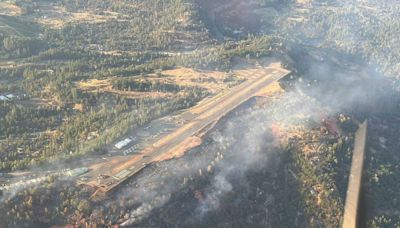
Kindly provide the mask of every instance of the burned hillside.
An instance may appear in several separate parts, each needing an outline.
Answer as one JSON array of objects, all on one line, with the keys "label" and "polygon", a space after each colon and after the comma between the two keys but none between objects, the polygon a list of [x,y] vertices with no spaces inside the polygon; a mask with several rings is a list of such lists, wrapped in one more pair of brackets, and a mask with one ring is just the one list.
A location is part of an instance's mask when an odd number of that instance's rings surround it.
[{"label": "burned hillside", "polygon": [[[340,226],[342,219],[355,132],[360,122],[367,118],[374,118],[374,114],[369,112],[369,107],[376,107],[378,102],[386,111],[394,110],[392,96],[395,92],[383,92],[390,84],[384,81],[375,81],[376,75],[371,70],[357,71],[363,67],[352,62],[347,68],[337,69],[339,62],[334,62],[330,59],[321,59],[318,64],[304,71],[301,77],[293,75],[292,79],[281,84],[286,91],[267,98],[259,98],[248,108],[243,107],[225,119],[207,138],[206,143],[186,156],[189,160],[177,165],[172,161],[171,167],[179,167],[196,163],[203,154],[213,154],[202,168],[196,165],[192,175],[180,180],[187,186],[178,191],[168,195],[168,200],[163,201],[164,207],[148,207],[147,213],[152,212],[147,217],[133,216],[128,219],[126,224],[138,224],[143,227],[164,225],[175,226],[178,220],[180,226],[208,227],[212,224],[217,224],[221,227],[243,226],[292,227],[301,227]],[[355,95],[349,94],[350,88],[355,90]],[[309,59],[302,59],[309,62],[314,56],[309,54]],[[329,82],[335,86],[327,86]],[[191,170],[192,165],[186,168]]]},{"label": "burned hillside", "polygon": [[[221,227],[265,226],[272,227],[302,226],[324,224],[339,224],[342,215],[344,196],[353,140],[353,133],[357,126],[351,118],[343,115],[330,117],[331,124],[338,122],[340,134],[331,126],[318,117],[298,108],[303,98],[291,103],[286,101],[295,97],[290,95],[279,99],[275,102],[285,100],[288,104],[270,113],[266,107],[274,109],[274,102],[267,102],[263,105],[239,111],[228,118],[208,138],[203,146],[187,155],[189,160],[177,164],[172,161],[170,167],[179,167],[189,164],[189,171],[193,167],[194,175],[185,177],[174,184],[186,184],[184,188],[168,196],[167,204],[153,211],[146,219],[139,223],[144,227],[151,225],[157,227],[164,223],[170,227],[175,226],[177,221],[180,221],[179,226],[187,226],[206,227],[216,223]],[[286,117],[278,117],[282,109],[290,110],[294,114],[288,123]],[[191,166],[211,153],[211,158],[201,167]],[[131,218],[132,224],[141,220],[143,215]]]},{"label": "burned hillside", "polygon": [[198,4],[201,17],[210,30],[212,35],[220,39],[224,37],[237,38],[242,38],[248,36],[248,34],[258,34],[275,29],[274,20],[278,18],[280,12],[287,7],[290,1],[286,0],[285,1],[279,0],[259,0],[255,1],[231,0],[219,0],[215,1],[205,0],[197,0],[196,3]]}]

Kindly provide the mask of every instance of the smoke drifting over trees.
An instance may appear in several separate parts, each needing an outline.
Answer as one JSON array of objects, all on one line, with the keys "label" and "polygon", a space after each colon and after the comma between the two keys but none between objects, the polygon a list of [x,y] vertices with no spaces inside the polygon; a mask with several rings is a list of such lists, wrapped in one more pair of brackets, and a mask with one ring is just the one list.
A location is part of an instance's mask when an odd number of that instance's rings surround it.
[{"label": "smoke drifting over trees", "polygon": [[[239,63],[263,62],[260,57],[277,57],[294,73],[282,82],[282,90],[268,98],[251,100],[227,116],[204,139],[204,143],[180,158],[150,165],[113,194],[100,201],[88,201],[92,191],[89,187],[75,186],[69,178],[46,178],[2,195],[0,202],[0,219],[8,227],[38,227],[69,224],[109,226],[116,224],[128,227],[233,227],[327,227],[340,225],[347,181],[354,131],[359,121],[372,118],[372,126],[379,134],[371,134],[372,147],[368,161],[367,184],[370,188],[369,199],[377,205],[368,216],[371,226],[396,225],[399,219],[384,208],[398,210],[398,181],[397,136],[400,131],[392,126],[398,119],[398,96],[400,64],[399,20],[400,6],[396,0],[347,1],[343,0],[325,1],[312,0],[296,1],[250,1],[240,0],[196,1],[192,0],[80,1],[56,1],[72,12],[83,10],[88,14],[112,14],[116,17],[106,22],[68,24],[60,29],[37,30],[20,38],[24,27],[16,20],[11,22],[2,17],[0,21],[15,27],[12,35],[0,29],[1,52],[0,95],[12,92],[24,94],[18,104],[6,101],[0,103],[0,135],[5,153],[0,154],[0,169],[7,171],[29,166],[51,158],[80,154],[103,153],[102,148],[133,125],[139,125],[179,108],[187,108],[205,96],[204,91],[171,83],[157,84],[147,80],[167,69],[180,66],[231,71]],[[174,92],[172,99],[136,100],[118,95],[105,95],[98,89],[90,94],[77,89],[76,84],[87,79],[112,80],[111,87],[130,92]],[[31,97],[53,102],[56,106],[23,107]],[[18,0],[16,6],[40,11],[40,5],[30,1]],[[103,135],[90,144],[78,144],[94,132]],[[25,157],[17,152],[20,146],[28,152],[39,151],[39,156]],[[39,138],[30,139],[37,131],[54,130],[59,134],[41,134]],[[80,113],[68,107],[76,104],[84,105]],[[395,199],[392,203],[376,200],[382,196]],[[181,97],[175,95],[182,91],[194,91]],[[27,16],[45,18],[38,13]],[[62,162],[58,168],[71,164]],[[145,80],[135,81],[139,77]]]}]

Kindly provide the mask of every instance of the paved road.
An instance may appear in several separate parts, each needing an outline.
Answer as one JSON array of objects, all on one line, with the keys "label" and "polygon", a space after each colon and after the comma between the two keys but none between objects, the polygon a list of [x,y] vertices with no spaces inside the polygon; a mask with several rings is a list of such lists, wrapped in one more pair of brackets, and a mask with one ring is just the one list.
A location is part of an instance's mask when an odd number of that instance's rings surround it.
[{"label": "paved road", "polygon": [[102,192],[107,192],[113,190],[121,183],[141,170],[148,164],[153,162],[157,157],[173,151],[177,148],[184,147],[187,142],[186,140],[190,137],[198,135],[204,129],[213,124],[238,106],[252,97],[265,87],[291,73],[283,68],[265,68],[257,71],[255,79],[249,80],[237,86],[225,94],[207,102],[195,110],[197,116],[193,120],[179,128],[170,134],[162,138],[151,146],[143,150],[140,158],[135,156],[123,163],[117,165],[111,170],[104,172],[104,175],[111,177],[102,181],[102,183],[98,186]]}]

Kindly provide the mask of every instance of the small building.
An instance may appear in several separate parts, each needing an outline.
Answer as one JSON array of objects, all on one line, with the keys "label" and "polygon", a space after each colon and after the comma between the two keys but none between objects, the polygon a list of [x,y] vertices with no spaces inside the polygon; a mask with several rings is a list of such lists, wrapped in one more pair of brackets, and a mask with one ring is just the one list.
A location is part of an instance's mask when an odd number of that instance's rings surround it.
[{"label": "small building", "polygon": [[238,30],[234,30],[233,33],[235,35],[241,35],[243,32],[244,31]]},{"label": "small building", "polygon": [[131,173],[129,170],[125,169],[121,171],[112,177],[118,180],[121,180],[129,176]]},{"label": "small building", "polygon": [[6,95],[6,96],[9,100],[10,98],[10,100],[15,98],[15,95],[11,94]]},{"label": "small building", "polygon": [[8,94],[6,95],[0,95],[0,101],[7,101],[15,99],[17,97],[13,94]]},{"label": "small building", "polygon": [[132,139],[128,138],[125,139],[115,144],[115,146],[117,149],[121,149],[125,147],[131,143],[132,141]]},{"label": "small building", "polygon": [[75,177],[76,177],[88,172],[90,170],[86,167],[81,167],[83,168],[78,168],[71,170],[70,170],[64,173],[68,176]]}]

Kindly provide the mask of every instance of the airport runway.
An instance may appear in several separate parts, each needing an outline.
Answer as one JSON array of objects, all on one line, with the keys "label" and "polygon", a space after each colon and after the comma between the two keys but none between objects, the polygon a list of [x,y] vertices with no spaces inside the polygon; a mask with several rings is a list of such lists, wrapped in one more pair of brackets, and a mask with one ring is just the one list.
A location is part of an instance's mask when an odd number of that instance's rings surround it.
[{"label": "airport runway", "polygon": [[199,106],[192,109],[192,114],[196,116],[190,121],[164,137],[139,153],[139,155],[132,156],[131,158],[127,157],[124,161],[112,165],[108,165],[107,168],[99,168],[104,179],[97,181],[97,186],[100,191],[104,193],[111,191],[126,180],[134,175],[149,164],[157,160],[158,157],[167,154],[172,153],[179,148],[186,148],[188,143],[187,139],[197,135],[214,124],[220,119],[244,102],[255,96],[261,90],[273,83],[281,79],[291,72],[281,68],[265,67],[257,70],[251,79],[233,88],[229,91],[208,101],[203,103]]}]

